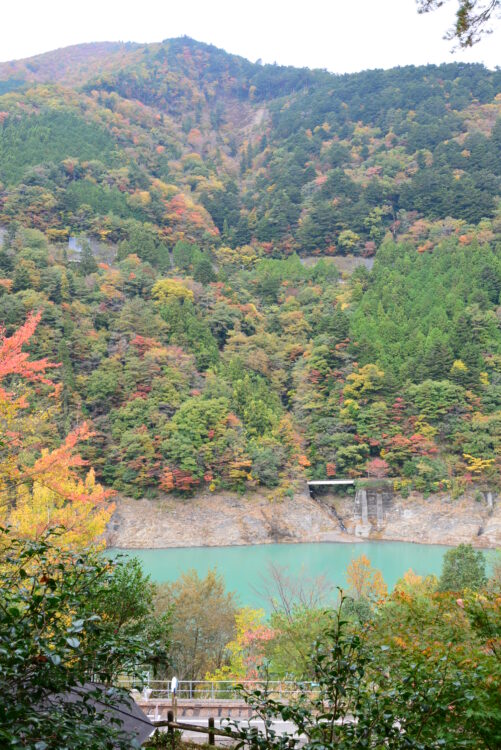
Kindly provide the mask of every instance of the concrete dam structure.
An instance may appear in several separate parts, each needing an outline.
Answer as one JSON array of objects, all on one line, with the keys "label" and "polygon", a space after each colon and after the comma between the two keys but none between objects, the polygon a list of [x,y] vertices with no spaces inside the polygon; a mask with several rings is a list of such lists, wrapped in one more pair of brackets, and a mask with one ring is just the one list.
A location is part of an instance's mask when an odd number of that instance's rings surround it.
[{"label": "concrete dam structure", "polygon": [[367,537],[372,530],[381,530],[384,526],[387,515],[391,510],[393,505],[393,491],[389,486],[376,488],[362,487],[357,488],[354,503],[354,514],[356,523],[355,536]]}]

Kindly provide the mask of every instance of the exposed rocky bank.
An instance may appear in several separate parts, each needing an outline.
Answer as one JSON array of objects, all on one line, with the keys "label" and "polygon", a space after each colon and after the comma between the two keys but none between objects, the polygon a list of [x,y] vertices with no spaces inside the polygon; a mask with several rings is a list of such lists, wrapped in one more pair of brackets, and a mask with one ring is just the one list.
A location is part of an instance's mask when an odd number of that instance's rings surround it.
[{"label": "exposed rocky bank", "polygon": [[244,545],[283,542],[352,542],[364,539],[404,541],[421,543],[454,545],[463,542],[486,548],[501,546],[501,500],[495,501],[492,508],[468,495],[454,500],[445,495],[424,498],[415,492],[407,499],[394,495],[390,507],[386,509],[382,523],[377,524],[373,518],[363,526],[355,511],[353,497],[328,495],[312,500],[306,492],[276,503],[259,494],[242,496],[226,493],[215,495],[208,493],[186,500],[166,498],[156,500],[119,498],[106,535],[108,546],[122,548],[153,548]]},{"label": "exposed rocky bank", "polygon": [[445,494],[432,496],[425,498],[418,493],[411,493],[410,497],[393,496],[390,507],[385,510],[383,521],[379,528],[375,519],[371,518],[367,527],[360,523],[360,519],[353,512],[353,498],[336,498],[333,503],[342,519],[348,533],[369,539],[380,540],[406,541],[427,544],[456,545],[462,543],[469,543],[477,547],[495,548],[501,545],[501,504],[499,500],[490,507],[484,502],[467,495],[454,499]]}]

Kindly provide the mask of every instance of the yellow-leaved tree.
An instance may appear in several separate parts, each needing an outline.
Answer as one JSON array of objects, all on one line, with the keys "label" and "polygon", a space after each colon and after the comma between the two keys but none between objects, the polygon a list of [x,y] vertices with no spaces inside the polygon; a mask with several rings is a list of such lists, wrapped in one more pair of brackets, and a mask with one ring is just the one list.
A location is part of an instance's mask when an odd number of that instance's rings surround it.
[{"label": "yellow-leaved tree", "polygon": [[266,643],[273,638],[274,631],[264,623],[265,613],[263,609],[253,609],[249,607],[244,607],[235,613],[235,620],[236,634],[234,639],[227,644],[226,648],[229,654],[229,663],[217,669],[212,673],[208,672],[204,678],[209,681],[244,680],[257,679],[259,675],[259,669],[264,661],[265,655],[264,651]]},{"label": "yellow-leaved tree", "polygon": [[[37,412],[41,389],[46,389],[48,396],[56,399],[60,389],[48,376],[49,372],[59,366],[44,359],[32,361],[23,349],[35,332],[42,313],[30,314],[25,323],[9,338],[0,327],[0,523],[12,525],[22,536],[37,537],[50,528],[63,527],[60,544],[70,547],[80,547],[95,543],[103,533],[114,509],[109,492],[96,483],[93,469],[86,469],[86,463],[78,453],[78,444],[92,436],[89,426],[85,423],[72,430],[57,447],[50,449],[44,446],[48,431],[45,417]],[[37,390],[37,399],[33,398],[33,385]]]},{"label": "yellow-leaved tree", "polygon": [[164,304],[173,299],[186,300],[193,301],[194,297],[193,291],[187,288],[187,286],[179,279],[169,278],[159,280],[152,286],[152,296],[159,305]]},{"label": "yellow-leaved tree", "polygon": [[369,559],[363,553],[361,556],[352,560],[347,569],[346,576],[349,586],[348,593],[356,600],[365,600],[372,604],[376,604],[387,597],[388,591],[382,575],[380,571],[372,567]]}]

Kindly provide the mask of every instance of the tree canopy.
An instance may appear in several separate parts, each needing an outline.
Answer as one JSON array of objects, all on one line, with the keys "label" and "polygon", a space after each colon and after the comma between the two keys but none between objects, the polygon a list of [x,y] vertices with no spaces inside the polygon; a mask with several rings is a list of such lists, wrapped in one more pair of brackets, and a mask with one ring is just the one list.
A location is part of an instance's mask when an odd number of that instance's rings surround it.
[{"label": "tree canopy", "polygon": [[[479,492],[499,484],[500,409],[500,267],[501,72],[465,64],[397,68],[344,75],[252,63],[187,38],[151,45],[78,47],[41,57],[36,71],[20,60],[14,74],[25,83],[0,94],[0,223],[4,228],[0,250],[0,314],[7,341],[36,314],[37,325],[21,351],[59,367],[50,369],[49,383],[29,387],[28,407],[17,410],[17,430],[45,437],[19,456],[32,467],[42,452],[72,447],[88,466],[79,491],[95,498],[91,518],[102,528],[110,510],[107,489],[135,497],[223,490],[259,490],[274,498],[285,498],[307,478],[360,477],[382,470],[403,491]],[[55,496],[53,486],[24,485],[9,502],[11,520],[27,529],[77,506]],[[0,80],[14,76],[13,69],[0,65]]]}]

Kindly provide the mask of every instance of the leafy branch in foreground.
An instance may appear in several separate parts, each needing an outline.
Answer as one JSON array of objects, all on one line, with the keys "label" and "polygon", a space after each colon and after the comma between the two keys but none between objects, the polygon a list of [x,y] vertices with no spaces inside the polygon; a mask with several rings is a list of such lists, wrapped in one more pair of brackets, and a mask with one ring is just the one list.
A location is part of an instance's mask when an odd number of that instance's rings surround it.
[{"label": "leafy branch in foreground", "polygon": [[[138,574],[137,565],[113,563],[94,552],[71,552],[58,545],[57,533],[47,534],[37,541],[19,539],[9,529],[0,529],[0,707],[0,747],[5,748],[28,748],[32,750],[79,750],[85,748],[130,748],[135,746],[109,710],[130,703],[128,693],[112,686],[118,674],[125,674],[139,681],[145,665],[166,649],[154,638],[163,632],[164,642],[168,632],[168,621],[154,621],[150,614],[152,604],[151,585],[146,577]],[[81,699],[73,700],[73,696],[82,694],[83,685],[86,689]]]},{"label": "leafy branch in foreground", "polygon": [[[484,34],[491,33],[491,29],[487,26],[490,20],[498,14],[501,6],[500,0],[458,0],[458,7],[456,13],[456,21],[454,25],[447,33],[445,38],[451,40],[456,39],[461,48],[470,47],[479,42]],[[418,13],[426,13],[437,9],[443,6],[447,0],[418,0]]]},{"label": "leafy branch in foreground", "polygon": [[[298,746],[300,736],[306,737],[306,748],[330,747],[345,750],[364,750],[377,748],[428,750],[467,748],[495,748],[501,736],[501,714],[495,703],[500,684],[499,660],[492,645],[492,629],[499,631],[499,603],[476,600],[473,606],[489,613],[488,641],[479,629],[468,628],[468,619],[452,595],[438,594],[425,604],[419,598],[398,590],[380,621],[364,629],[345,619],[346,598],[342,595],[339,608],[331,614],[331,621],[318,640],[312,655],[313,684],[296,683],[297,694],[287,704],[270,695],[265,682],[264,687],[250,692],[241,688],[242,695],[265,725],[265,732],[260,732],[254,727],[237,727],[242,739],[264,749]],[[283,736],[273,728],[273,719],[279,718],[296,726],[296,732]]]}]

